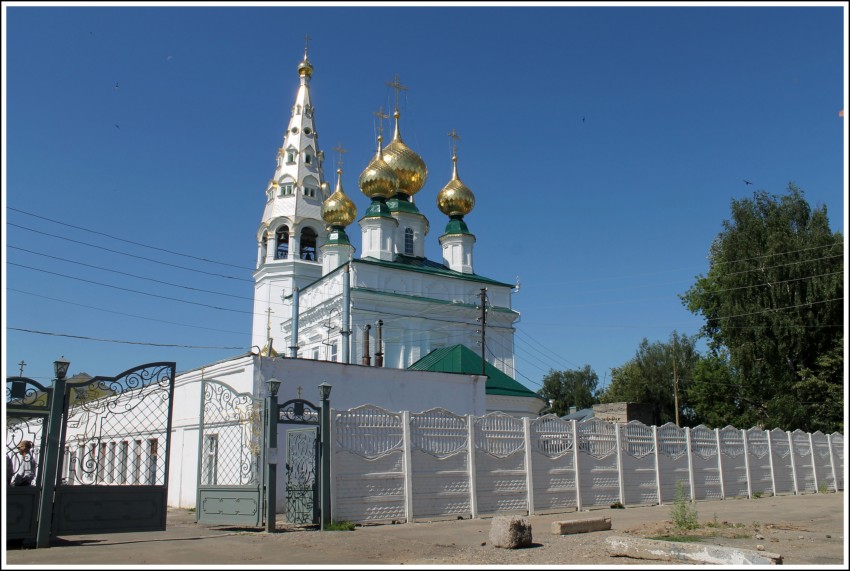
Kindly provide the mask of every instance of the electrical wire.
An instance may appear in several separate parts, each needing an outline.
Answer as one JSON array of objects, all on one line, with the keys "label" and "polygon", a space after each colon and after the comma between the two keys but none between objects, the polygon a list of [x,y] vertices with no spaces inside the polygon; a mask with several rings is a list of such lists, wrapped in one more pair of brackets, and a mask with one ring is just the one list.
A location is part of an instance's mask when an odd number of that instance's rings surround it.
[{"label": "electrical wire", "polygon": [[85,336],[60,333],[40,331],[14,327],[8,327],[7,329],[21,332],[53,336],[65,337],[92,341],[127,344],[150,346],[195,349],[245,350],[245,347],[233,346],[200,346],[173,344],[169,344],[145,342],[96,338]]}]

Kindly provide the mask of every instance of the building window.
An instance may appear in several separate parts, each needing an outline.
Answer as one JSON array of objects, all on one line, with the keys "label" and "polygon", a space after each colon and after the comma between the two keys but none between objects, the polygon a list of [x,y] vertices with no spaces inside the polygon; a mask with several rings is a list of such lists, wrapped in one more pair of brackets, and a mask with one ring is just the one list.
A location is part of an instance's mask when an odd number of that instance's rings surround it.
[{"label": "building window", "polygon": [[404,234],[404,251],[405,255],[413,255],[414,251],[414,231],[410,228],[406,228]]},{"label": "building window", "polygon": [[205,435],[204,446],[204,459],[203,484],[208,485],[217,485],[217,470],[218,448],[218,434]]},{"label": "building window", "polygon": [[294,163],[294,152],[292,151],[288,151],[287,154],[287,163],[292,164],[290,163]]},{"label": "building window", "polygon": [[98,465],[97,482],[102,483],[106,480],[107,457],[107,442],[101,442],[99,448]]},{"label": "building window", "polygon": [[316,189],[311,187],[307,187],[305,186],[302,192],[305,197],[309,197],[314,198],[316,197]]},{"label": "building window", "polygon": [[312,155],[308,154],[305,154],[305,164],[309,165],[312,164]]},{"label": "building window", "polygon": [[111,442],[109,446],[108,470],[107,475],[107,479],[108,483],[113,483],[115,480],[115,472],[116,452],[117,442]]},{"label": "building window", "polygon": [[157,476],[158,452],[158,439],[154,438],[148,440],[148,457],[147,482],[150,486],[156,484]]},{"label": "building window", "polygon": [[281,226],[276,233],[276,242],[275,259],[286,259],[288,256],[289,234],[289,230],[287,226]]},{"label": "building window", "polygon": [[280,194],[281,196],[285,196],[292,195],[294,191],[294,185],[291,183],[284,183],[286,184],[281,184],[281,189]]},{"label": "building window", "polygon": [[142,440],[135,440],[134,452],[132,470],[132,484],[141,484],[142,451]]},{"label": "building window", "polygon": [[329,359],[330,361],[335,362],[337,361],[338,357],[338,346],[335,342],[330,345],[329,354],[330,352]]},{"label": "building window", "polygon": [[314,360],[318,360],[319,358],[319,350],[318,348],[314,348],[312,352],[312,357]]},{"label": "building window", "polygon": [[317,233],[309,227],[302,229],[300,240],[300,259],[310,261],[316,261],[317,259],[316,249]]},{"label": "building window", "polygon": [[118,463],[118,469],[119,471],[118,484],[127,484],[127,477],[129,453],[129,445],[128,441],[122,441],[120,445]]}]

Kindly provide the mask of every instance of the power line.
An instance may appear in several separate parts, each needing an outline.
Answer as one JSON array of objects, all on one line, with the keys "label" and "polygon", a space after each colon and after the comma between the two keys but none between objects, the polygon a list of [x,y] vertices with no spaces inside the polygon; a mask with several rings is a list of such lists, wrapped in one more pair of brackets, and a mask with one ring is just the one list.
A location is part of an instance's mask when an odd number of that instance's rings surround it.
[{"label": "power line", "polygon": [[202,303],[179,299],[121,287],[76,277],[56,272],[45,270],[11,262],[7,262],[7,265],[11,265],[25,268],[65,278],[84,282],[102,286],[138,294],[195,305],[226,311],[249,314],[253,316],[253,312],[241,310],[219,307]]},{"label": "power line", "polygon": [[252,279],[241,278],[199,270],[178,265],[128,253],[81,241],[76,240],[63,236],[47,233],[9,222],[7,222],[7,226],[11,226],[19,228],[46,236],[54,237],[66,242],[71,242],[95,248],[130,257],[139,260],[143,260],[167,266],[194,272],[217,277],[253,283]]},{"label": "power line", "polygon": [[41,295],[26,291],[20,290],[13,288],[7,288],[7,290],[32,296],[86,308],[145,320],[185,327],[189,327],[193,329],[202,329],[211,331],[244,335],[246,332],[241,332],[205,327],[194,324],[185,323],[181,323],[164,320],[106,309],[93,306]]},{"label": "power line", "polygon": [[8,246],[6,247],[37,255],[71,263],[91,268],[123,275],[137,279],[145,280],[174,287],[200,292],[231,297],[253,301],[254,297],[249,297],[192,287],[168,282],[148,277],[94,265],[66,258],[59,257],[14,246]]},{"label": "power line", "polygon": [[7,329],[21,332],[53,336],[73,338],[92,341],[128,344],[149,346],[196,349],[212,349],[235,350],[244,350],[244,347],[224,346],[198,346],[174,344],[168,344],[144,342],[122,340],[104,339],[85,336],[67,334],[34,330],[12,327],[8,327]]},{"label": "power line", "polygon": [[194,259],[201,261],[242,269],[247,269],[253,271],[254,268],[250,268],[213,260],[192,255],[178,252],[118,237],[101,232],[92,230],[88,228],[77,226],[49,218],[19,209],[7,206],[8,210],[16,211],[29,216],[49,221],[53,223],[104,236],[116,240],[176,255]]}]

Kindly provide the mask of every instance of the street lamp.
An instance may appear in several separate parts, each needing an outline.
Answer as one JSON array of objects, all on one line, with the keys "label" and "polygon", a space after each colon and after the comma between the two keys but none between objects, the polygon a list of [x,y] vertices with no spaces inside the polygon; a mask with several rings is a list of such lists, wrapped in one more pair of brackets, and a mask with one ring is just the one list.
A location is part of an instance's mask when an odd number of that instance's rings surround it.
[{"label": "street lamp", "polygon": [[66,375],[69,368],[70,362],[62,356],[54,362],[54,370],[56,378],[60,380],[65,379]]},{"label": "street lamp", "polygon": [[318,386],[321,399],[320,434],[321,469],[320,491],[321,511],[321,530],[325,531],[331,522],[330,473],[331,454],[330,415],[330,410],[329,397],[331,392],[332,386],[325,382]]},{"label": "street lamp", "polygon": [[328,400],[332,389],[332,385],[328,385],[325,381],[318,386],[321,400],[324,401]]},{"label": "street lamp", "polygon": [[266,444],[267,448],[265,452],[266,484],[266,502],[265,506],[266,516],[266,531],[270,533],[276,531],[276,495],[277,473],[277,438],[279,411],[277,397],[281,382],[273,377],[266,381],[268,392],[266,399]]},{"label": "street lamp", "polygon": [[269,396],[276,397],[278,393],[281,383],[282,382],[274,378],[271,378],[266,381],[269,393],[268,391]]}]

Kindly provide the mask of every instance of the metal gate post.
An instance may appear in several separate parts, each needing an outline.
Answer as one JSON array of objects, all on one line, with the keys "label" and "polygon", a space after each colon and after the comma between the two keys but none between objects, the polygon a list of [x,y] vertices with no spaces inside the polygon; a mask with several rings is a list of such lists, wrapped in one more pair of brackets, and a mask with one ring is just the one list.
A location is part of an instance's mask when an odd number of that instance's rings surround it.
[{"label": "metal gate post", "polygon": [[266,453],[266,532],[274,532],[276,528],[276,494],[277,472],[277,437],[279,412],[277,398],[280,382],[275,379],[269,379],[267,383],[269,391],[266,401],[267,416]]},{"label": "metal gate post", "polygon": [[36,546],[40,548],[49,547],[52,524],[53,501],[55,488],[58,478],[58,458],[60,447],[60,436],[62,429],[66,384],[65,377],[69,363],[63,359],[54,363],[57,377],[54,381],[52,391],[48,427],[48,432],[42,478],[42,487],[39,511]]},{"label": "metal gate post", "polygon": [[329,397],[332,386],[324,382],[319,385],[321,400],[320,436],[321,440],[321,530],[324,531],[331,522],[331,509],[330,486],[331,471],[330,468],[331,456],[330,413]]}]

